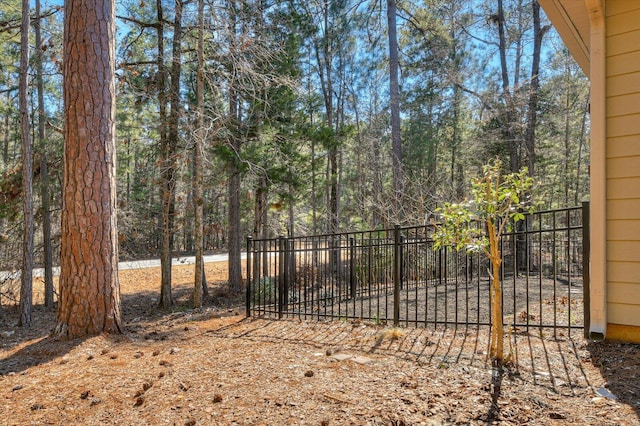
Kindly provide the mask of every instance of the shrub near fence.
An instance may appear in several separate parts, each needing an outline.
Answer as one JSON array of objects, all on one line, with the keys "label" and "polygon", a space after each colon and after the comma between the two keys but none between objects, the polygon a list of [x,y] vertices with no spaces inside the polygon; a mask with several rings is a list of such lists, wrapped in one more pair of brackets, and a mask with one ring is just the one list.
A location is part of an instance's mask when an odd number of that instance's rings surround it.
[{"label": "shrub near fence", "polygon": [[[247,240],[247,314],[277,317],[292,316],[309,319],[360,319],[397,325],[490,325],[489,264],[480,254],[469,254],[448,248],[434,250],[432,236],[434,229],[432,225],[302,237]],[[530,215],[502,239],[503,266],[501,273],[505,324],[518,328],[580,329],[588,325],[588,281],[588,203],[580,207],[538,212]]]}]

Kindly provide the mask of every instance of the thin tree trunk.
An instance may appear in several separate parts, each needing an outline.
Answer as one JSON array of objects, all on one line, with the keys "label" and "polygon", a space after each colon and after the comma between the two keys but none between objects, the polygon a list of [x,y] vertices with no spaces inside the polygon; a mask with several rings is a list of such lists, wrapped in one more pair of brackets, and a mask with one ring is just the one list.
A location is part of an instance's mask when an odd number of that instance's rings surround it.
[{"label": "thin tree trunk", "polygon": [[253,234],[256,239],[266,238],[265,232],[267,216],[267,201],[268,191],[267,180],[265,176],[260,176],[255,192],[254,215],[254,225]]},{"label": "thin tree trunk", "polygon": [[528,107],[528,113],[527,128],[525,140],[525,145],[527,157],[527,165],[530,175],[534,175],[535,167],[535,144],[539,87],[539,80],[542,39],[546,30],[541,28],[540,15],[540,7],[537,0],[532,0],[532,4],[534,41],[531,74],[531,78]]},{"label": "thin tree trunk", "polygon": [[402,213],[403,182],[402,169],[402,151],[400,121],[400,102],[399,79],[398,73],[399,65],[397,32],[396,19],[396,0],[387,0],[388,41],[389,45],[389,71],[390,93],[391,126],[393,177],[393,185],[395,196],[395,206],[396,223],[402,223]]},{"label": "thin tree trunk", "polygon": [[60,295],[54,336],[70,339],[102,333],[121,333],[120,296],[118,277],[118,245],[116,215],[115,78],[115,0],[67,0],[65,4],[64,31],[64,104],[65,108],[62,216],[61,226]]},{"label": "thin tree trunk", "polygon": [[317,195],[316,172],[316,157],[315,140],[311,140],[311,187],[312,209],[312,234],[316,236],[318,227],[317,220]]},{"label": "thin tree trunk", "polygon": [[[191,153],[191,158],[189,163],[191,175],[189,176],[190,190],[186,190],[187,194],[186,202],[186,206],[182,207],[183,214],[182,225],[183,242],[182,249],[185,253],[195,253],[194,239],[195,239],[195,170],[195,141]],[[197,106],[196,108],[196,115],[197,113]]]},{"label": "thin tree trunk", "polygon": [[163,196],[163,229],[161,258],[162,276],[162,287],[160,305],[165,308],[169,307],[172,303],[171,296],[171,266],[174,247],[175,219],[175,192],[177,176],[176,171],[177,167],[176,162],[178,139],[178,127],[180,111],[180,88],[182,27],[182,4],[181,0],[175,0],[175,9],[172,50],[171,84],[169,93],[170,97],[170,108],[162,174],[164,187]]},{"label": "thin tree trunk", "polygon": [[514,40],[515,46],[515,51],[514,70],[513,74],[514,78],[513,85],[513,92],[514,96],[519,90],[520,80],[520,74],[522,58],[523,44],[522,36],[524,23],[523,22],[523,10],[524,8],[522,2],[524,0],[518,0],[517,4],[515,5],[516,9],[517,19],[518,22],[517,33]]},{"label": "thin tree trunk", "polygon": [[204,243],[202,181],[202,151],[205,133],[204,128],[204,0],[198,0],[198,32],[197,55],[198,60],[196,89],[197,91],[197,118],[194,154],[195,182],[194,181],[195,221],[195,259],[194,302],[194,308],[202,307],[202,303],[204,263],[203,258]]},{"label": "thin tree trunk", "polygon": [[[253,235],[255,239],[264,239],[268,238],[268,186],[266,177],[262,176],[259,181],[256,191],[254,209],[254,229]],[[264,274],[268,275],[269,267],[269,254],[265,251],[263,251],[262,265]]]},{"label": "thin tree trunk", "polygon": [[166,71],[164,59],[164,18],[162,0],[156,0],[157,15],[158,73],[157,77],[159,104],[159,122],[161,166],[162,185],[160,186],[162,207],[159,219],[160,226],[161,282],[160,307],[167,308],[173,304],[171,290],[171,269],[172,255],[171,250],[172,240],[170,212],[171,208],[172,185],[169,174],[169,154],[170,150],[167,131],[166,92]]},{"label": "thin tree trunk", "polygon": [[505,19],[503,5],[503,0],[498,0],[498,20],[499,42],[499,52],[501,68],[503,95],[505,99],[505,106],[506,110],[503,117],[502,130],[504,140],[508,147],[511,173],[519,171],[519,161],[518,150],[515,127],[515,109],[512,90],[510,86],[506,55],[506,38]]},{"label": "thin tree trunk", "polygon": [[338,141],[337,138],[333,103],[334,99],[334,94],[332,68],[332,62],[333,54],[329,31],[333,30],[329,27],[329,13],[330,5],[328,0],[324,0],[323,5],[323,20],[324,36],[320,44],[315,40],[315,52],[318,65],[318,73],[324,102],[327,128],[332,129],[333,133],[330,140],[325,141],[328,150],[326,171],[327,175],[326,197],[327,199],[327,231],[331,233],[337,233],[339,225],[338,210],[338,202],[337,197],[338,193],[337,162]]},{"label": "thin tree trunk", "polygon": [[23,327],[30,327],[32,319],[33,243],[34,228],[32,187],[33,175],[33,162],[30,129],[30,118],[28,100],[29,43],[30,13],[30,0],[22,0],[21,50],[19,96],[22,142],[22,172],[23,218],[22,274],[19,307],[20,314],[18,326]]},{"label": "thin tree trunk", "polygon": [[177,177],[177,154],[180,111],[181,110],[180,89],[181,85],[180,81],[181,75],[182,51],[182,0],[175,0],[175,12],[173,30],[172,53],[172,63],[170,75],[170,104],[169,123],[167,135],[167,140],[168,150],[167,154],[168,166],[166,169],[166,182],[169,195],[168,203],[168,230],[170,235],[169,242],[169,253],[171,258],[174,248],[175,220],[176,215],[175,204]]},{"label": "thin tree trunk", "polygon": [[232,292],[237,293],[241,292],[241,283],[242,279],[241,270],[241,252],[240,229],[240,195],[241,173],[236,163],[234,162],[230,165],[229,188],[229,236],[228,240],[229,248],[229,287]]},{"label": "thin tree trunk", "polygon": [[131,144],[132,140],[129,134],[129,136],[125,141],[127,147],[126,168],[127,168],[126,173],[126,200],[128,206],[131,202],[131,172],[130,174],[131,166]]},{"label": "thin tree trunk", "polygon": [[487,230],[490,240],[490,259],[492,266],[492,288],[491,292],[492,314],[492,332],[490,356],[501,363],[504,358],[503,341],[504,336],[502,310],[502,300],[500,276],[501,259],[499,249],[499,244],[497,239],[495,225],[491,221],[487,221]]},{"label": "thin tree trunk", "polygon": [[[6,100],[7,110],[5,114],[4,125],[4,129],[3,152],[2,156],[3,158],[3,167],[2,171],[5,171],[8,167],[9,157],[10,127],[10,118],[11,110],[9,106],[11,105],[11,99],[10,92],[11,91],[7,90],[6,95]],[[8,87],[10,84],[10,75],[7,71],[6,83]]]},{"label": "thin tree trunk", "polygon": [[[328,167],[329,189],[329,232],[334,234],[339,231],[338,202],[338,155],[336,146],[333,146],[329,150]],[[335,145],[335,142],[331,144]]]},{"label": "thin tree trunk", "polygon": [[[427,149],[427,155],[428,161],[427,166],[428,176],[432,181],[436,182],[439,174],[438,161],[438,139],[434,135],[434,130],[435,126],[433,122],[429,122],[427,129],[427,140],[430,142]],[[433,121],[434,113],[434,106],[433,102],[429,102],[427,106],[427,112],[426,116],[431,121]],[[427,83],[427,87],[429,92],[433,91],[435,85],[434,80],[434,76],[430,73]]]},{"label": "thin tree trunk", "polygon": [[588,106],[590,98],[588,95],[586,99],[586,104],[583,110],[582,118],[581,123],[581,131],[579,141],[579,145],[577,163],[577,167],[576,165],[577,172],[575,190],[575,194],[574,205],[578,205],[579,201],[580,186],[581,174],[581,170],[582,154],[585,142],[586,128],[587,119],[589,107]]},{"label": "thin tree trunk", "polygon": [[[458,151],[462,141],[462,132],[460,128],[463,95],[461,86],[457,82],[453,86],[453,113],[451,153],[451,162],[450,173],[451,187],[453,192],[458,199],[462,198],[464,189],[464,183],[462,180],[461,165],[458,159]],[[452,63],[453,71],[453,75],[456,80],[459,78],[461,71],[460,59],[455,38],[454,23],[454,17],[451,17],[451,26],[450,36],[453,42],[450,54],[450,59]]]},{"label": "thin tree trunk", "polygon": [[289,183],[288,188],[289,195],[288,218],[289,225],[288,226],[288,234],[291,238],[295,236],[295,231],[294,208],[294,189],[293,184]]},{"label": "thin tree trunk", "polygon": [[36,52],[36,72],[38,99],[38,145],[40,148],[40,164],[41,186],[42,210],[43,219],[42,226],[44,250],[44,289],[45,287],[44,301],[45,307],[52,307],[54,303],[53,266],[53,251],[51,241],[51,225],[50,202],[49,188],[48,161],[46,147],[46,138],[45,127],[46,115],[44,101],[44,94],[43,71],[42,65],[43,57],[41,31],[41,0],[36,0],[36,15],[37,19],[34,26],[35,32]]},{"label": "thin tree trunk", "polygon": [[[317,195],[316,172],[316,141],[312,137],[311,144],[311,192],[312,214],[312,234],[316,236],[318,227],[317,220]],[[313,109],[311,105],[309,107],[309,121],[312,126],[315,124],[314,121]],[[309,78],[308,89],[308,95],[310,99],[312,92],[311,85],[311,81]],[[309,48],[309,61],[311,61],[311,52]]]},{"label": "thin tree trunk", "polygon": [[[528,103],[527,116],[527,125],[524,140],[524,144],[526,155],[526,164],[530,175],[535,175],[536,157],[535,151],[536,139],[537,115],[539,90],[539,80],[542,38],[547,29],[541,28],[540,13],[540,7],[537,0],[532,0],[531,4],[532,8],[534,41]],[[517,271],[526,270],[526,243],[521,234],[517,239]],[[526,226],[526,221],[521,221],[516,224],[517,232],[520,233],[524,231]],[[568,187],[564,198],[568,201]],[[564,161],[569,161],[567,156]]]},{"label": "thin tree trunk", "polygon": [[[241,185],[241,172],[239,165],[242,142],[239,136],[240,119],[238,94],[235,88],[233,87],[236,83],[235,76],[231,77],[235,80],[230,83],[229,103],[230,125],[231,126],[230,147],[234,154],[229,163],[229,178],[228,185],[229,207],[228,213],[229,227],[228,243],[229,247],[228,269],[229,277],[229,288],[234,293],[239,293],[241,290],[242,274],[241,265],[241,237],[240,233],[241,225],[240,195]],[[237,15],[235,2],[233,0],[230,8],[231,36],[231,48],[235,49],[237,25]]]}]

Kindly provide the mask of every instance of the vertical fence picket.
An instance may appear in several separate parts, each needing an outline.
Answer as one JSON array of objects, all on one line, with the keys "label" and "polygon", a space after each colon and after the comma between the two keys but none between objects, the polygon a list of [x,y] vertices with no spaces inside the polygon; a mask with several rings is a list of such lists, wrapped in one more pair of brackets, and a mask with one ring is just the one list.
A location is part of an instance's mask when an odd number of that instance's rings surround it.
[{"label": "vertical fence picket", "polygon": [[251,268],[252,246],[252,237],[248,235],[246,242],[246,254],[247,252],[246,260],[246,267],[247,275],[246,284],[245,307],[245,316],[247,317],[251,316],[251,301],[252,289]]},{"label": "vertical fence picket", "polygon": [[400,236],[400,226],[398,225],[394,226],[393,264],[393,283],[394,287],[393,308],[393,325],[398,327],[399,323],[400,300],[401,278],[401,268],[402,262],[401,253],[402,255]]}]

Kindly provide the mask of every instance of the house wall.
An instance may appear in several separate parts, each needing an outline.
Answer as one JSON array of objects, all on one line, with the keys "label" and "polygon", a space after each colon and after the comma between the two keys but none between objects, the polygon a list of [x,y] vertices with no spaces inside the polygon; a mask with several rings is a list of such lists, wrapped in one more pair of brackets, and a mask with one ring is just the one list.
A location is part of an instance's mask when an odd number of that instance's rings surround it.
[{"label": "house wall", "polygon": [[640,2],[624,0],[607,0],[605,10],[606,44],[606,178],[607,255],[607,302],[608,338],[640,341]]}]

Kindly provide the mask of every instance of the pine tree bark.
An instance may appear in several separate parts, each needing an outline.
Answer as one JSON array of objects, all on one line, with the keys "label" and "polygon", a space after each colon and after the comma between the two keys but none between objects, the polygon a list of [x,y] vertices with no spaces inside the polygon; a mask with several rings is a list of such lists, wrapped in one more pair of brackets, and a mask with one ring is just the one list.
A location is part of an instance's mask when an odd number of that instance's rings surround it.
[{"label": "pine tree bark", "polygon": [[504,141],[507,145],[509,154],[510,172],[516,172],[520,169],[518,149],[518,142],[516,136],[516,115],[512,90],[510,85],[509,78],[506,55],[507,45],[506,37],[505,18],[503,4],[503,0],[498,0],[498,17],[499,49],[503,95],[505,99],[505,111],[503,115],[502,130]]},{"label": "pine tree bark", "polygon": [[121,333],[120,296],[118,278],[118,246],[116,216],[115,139],[115,0],[66,0],[65,5],[64,32],[64,151],[62,216],[61,227],[60,294],[54,336],[70,339],[103,333]]},{"label": "pine tree bark", "polygon": [[268,191],[267,180],[266,176],[261,176],[258,181],[255,190],[254,215],[253,238],[258,239],[266,238],[266,230],[268,214],[268,208],[267,203]]},{"label": "pine tree bark", "polygon": [[46,115],[44,101],[43,62],[43,56],[41,30],[41,0],[36,0],[35,4],[36,8],[36,20],[34,24],[36,48],[36,76],[38,108],[38,145],[40,148],[40,169],[42,208],[42,225],[44,252],[44,286],[45,290],[44,299],[44,303],[45,307],[54,307],[53,260],[53,250],[51,242],[51,224],[48,161],[46,149],[46,136],[45,127]]},{"label": "pine tree bark", "polygon": [[464,54],[459,47],[461,43],[458,39],[461,25],[459,21],[460,17],[460,5],[455,2],[453,2],[447,12],[448,14],[447,19],[449,26],[450,48],[448,58],[450,62],[450,78],[452,81],[452,106],[451,140],[450,145],[451,149],[450,178],[452,192],[456,199],[462,199],[464,195],[464,178],[463,165],[459,158],[463,137],[461,124],[464,98],[462,86],[463,74],[462,60]]},{"label": "pine tree bark", "polygon": [[[228,183],[229,197],[229,208],[228,212],[229,218],[229,234],[228,243],[229,257],[228,261],[229,273],[229,286],[231,291],[236,294],[241,291],[242,276],[241,267],[241,247],[240,224],[240,195],[241,173],[235,160],[232,160],[229,169],[230,174]],[[233,137],[234,141],[238,141],[238,138]]]},{"label": "pine tree bark", "polygon": [[30,117],[28,101],[29,42],[30,14],[30,0],[23,0],[22,5],[21,50],[19,92],[19,104],[21,123],[22,149],[23,234],[22,261],[22,271],[19,308],[20,315],[18,325],[22,327],[30,327],[32,318],[33,250],[34,226],[32,190],[33,176],[33,164],[30,128]]},{"label": "pine tree bark", "polygon": [[331,27],[329,18],[331,6],[329,0],[323,0],[323,23],[324,35],[322,39],[314,41],[315,54],[318,66],[318,72],[325,109],[325,119],[326,127],[332,131],[330,139],[325,142],[327,150],[326,181],[327,219],[327,233],[337,233],[339,229],[338,170],[338,138],[337,134],[338,128],[334,105],[333,48],[333,40],[335,36]]},{"label": "pine tree bark", "polygon": [[[11,109],[8,107],[4,117],[4,134],[2,155],[3,163],[2,171],[4,172],[8,167],[9,158],[9,154],[10,130],[10,125]],[[6,105],[11,105],[11,92],[7,90],[5,99]],[[11,80],[10,76],[9,71],[7,71],[6,84],[9,85]]]},{"label": "pine tree bark", "polygon": [[[229,146],[233,153],[232,157],[229,161],[228,195],[229,199],[228,220],[229,224],[228,243],[228,272],[229,276],[228,284],[231,292],[238,294],[241,290],[242,277],[241,264],[241,211],[240,207],[241,173],[239,165],[242,141],[239,136],[240,120],[240,109],[238,92],[234,86],[237,78],[236,71],[233,71],[229,92],[229,119],[230,127]],[[229,4],[231,49],[236,49],[237,13],[235,0]]]},{"label": "pine tree bark", "polygon": [[402,167],[402,150],[400,122],[400,96],[398,71],[399,67],[399,52],[397,36],[396,15],[396,0],[387,0],[388,41],[389,45],[389,69],[391,124],[391,132],[393,159],[392,158],[393,172],[393,185],[395,196],[395,203],[394,210],[396,223],[402,223],[403,219],[402,210],[403,205],[402,200],[404,189]]},{"label": "pine tree bark", "polygon": [[[179,122],[181,106],[180,91],[181,84],[182,42],[182,27],[183,5],[181,0],[176,0],[173,28],[172,53],[169,94],[169,103],[170,107],[167,130],[166,141],[163,152],[163,160],[162,181],[163,185],[162,200],[162,221],[163,225],[162,236],[161,262],[162,274],[162,289],[170,295],[172,281],[171,274],[172,260],[175,242],[176,195],[177,175],[177,155],[179,132]],[[162,297],[160,303],[162,307],[169,307],[172,303],[171,299],[167,305],[166,298]]]},{"label": "pine tree bark", "polygon": [[527,166],[531,175],[534,175],[535,163],[535,144],[539,88],[539,80],[542,40],[547,27],[541,29],[540,11],[540,7],[537,0],[532,0],[533,28],[534,42],[531,73],[531,77],[528,106],[528,114],[527,127],[525,137],[525,146],[527,157]]},{"label": "pine tree bark", "polygon": [[[288,206],[288,237],[295,237],[295,218],[294,213],[295,191],[292,183],[289,183],[288,188],[289,195]],[[266,236],[267,232],[267,218],[263,219],[264,227],[263,232]]]},{"label": "pine tree bark", "polygon": [[195,256],[194,287],[193,300],[194,308],[198,308],[202,306],[203,289],[203,280],[204,264],[203,259],[204,239],[203,224],[202,169],[202,151],[204,140],[204,37],[204,0],[198,0],[198,27],[196,88],[197,94],[197,116],[196,133],[194,151],[194,166],[195,172],[194,181],[194,212]]},{"label": "pine tree bark", "polygon": [[166,85],[166,70],[164,58],[164,15],[162,0],[156,0],[158,57],[157,59],[158,69],[157,82],[158,86],[159,112],[160,154],[161,159],[160,163],[162,168],[161,173],[160,197],[161,201],[160,228],[161,285],[159,307],[167,308],[173,305],[171,284],[172,280],[171,272],[172,263],[173,227],[171,210],[172,210],[173,183],[170,174],[171,167],[170,162],[170,144],[168,134],[167,100]]}]

